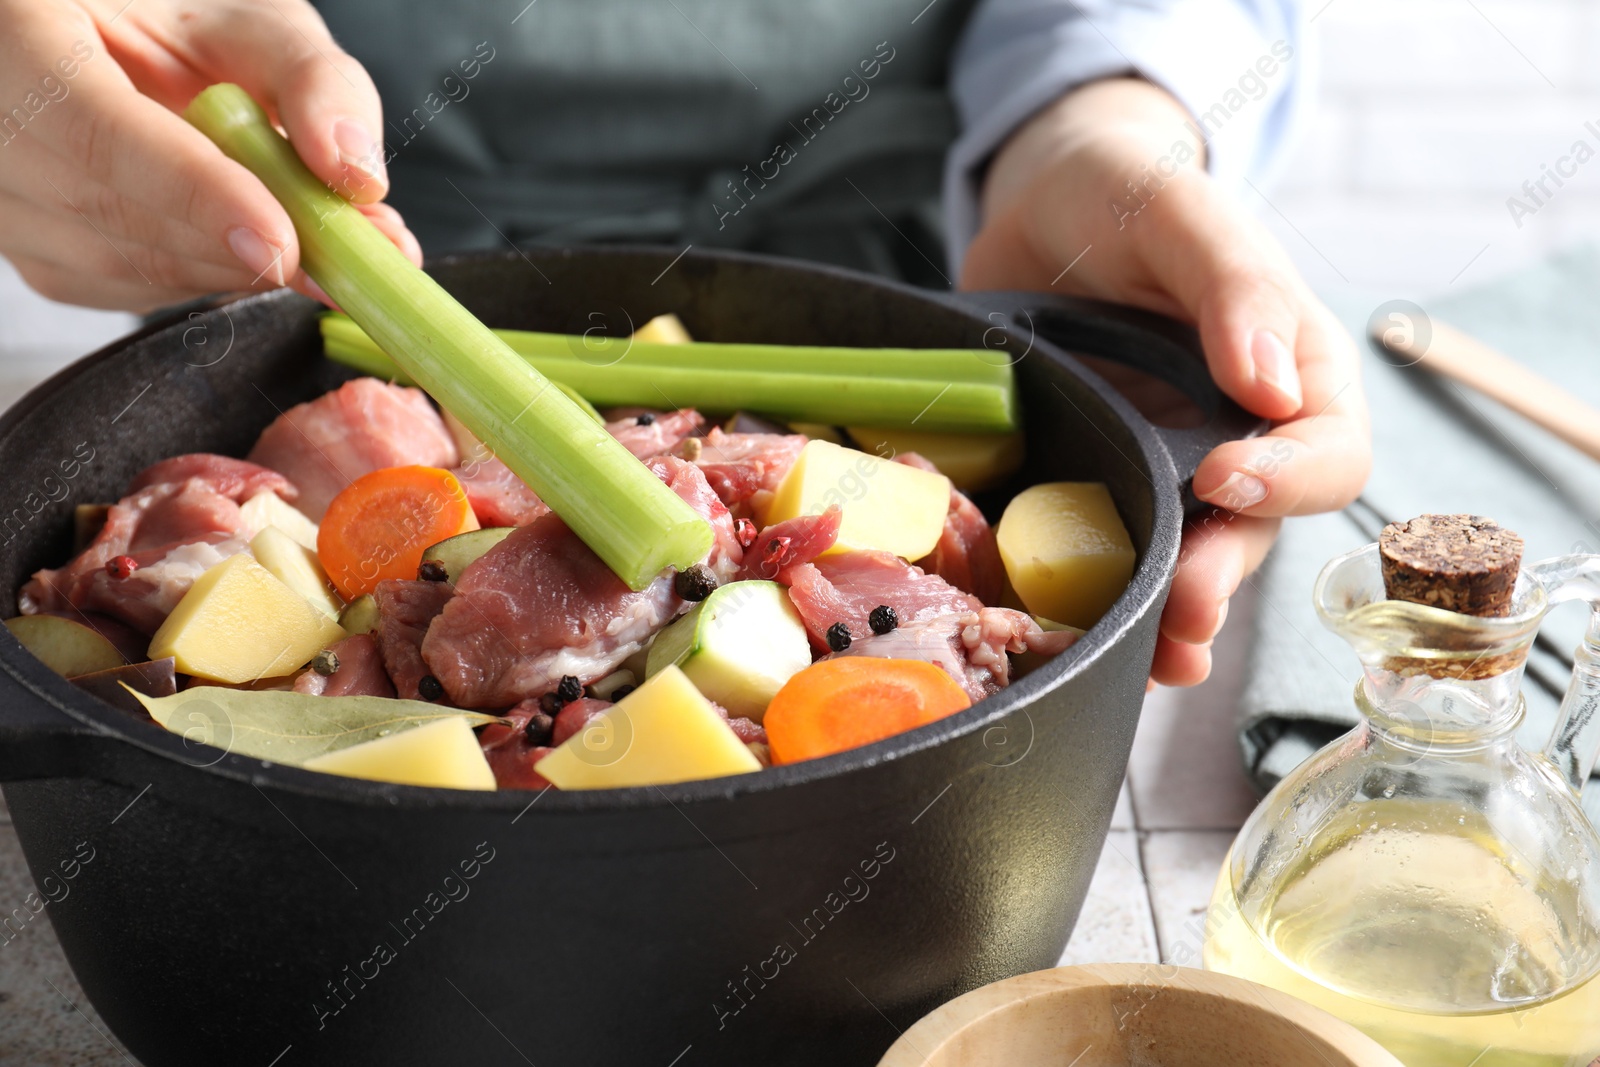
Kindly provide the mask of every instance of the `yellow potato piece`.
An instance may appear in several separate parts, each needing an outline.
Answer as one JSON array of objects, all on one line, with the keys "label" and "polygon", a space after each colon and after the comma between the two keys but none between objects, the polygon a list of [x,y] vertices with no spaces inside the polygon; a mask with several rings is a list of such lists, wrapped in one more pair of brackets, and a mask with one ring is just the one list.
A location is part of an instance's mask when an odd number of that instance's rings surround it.
[{"label": "yellow potato piece", "polygon": [[1135,550],[1104,483],[1059,483],[1038,484],[1017,495],[1007,507],[996,530],[997,544],[1012,588],[1030,613],[1082,630],[1092,626],[1121,594],[1131,578],[1135,562]]},{"label": "yellow potato piece", "polygon": [[314,551],[308,549],[276,526],[268,526],[255,536],[250,545],[251,553],[259,563],[273,575],[300,594],[310,603],[331,618],[337,619],[343,606],[321,566]]},{"label": "yellow potato piece", "polygon": [[799,516],[820,514],[835,503],[843,508],[843,517],[838,540],[827,554],[865,550],[883,550],[913,561],[928,555],[938,543],[949,507],[951,484],[947,477],[823,441],[808,441],[767,508],[764,520],[768,525]]},{"label": "yellow potato piece", "polygon": [[436,721],[310,759],[302,765],[308,769],[358,778],[409,785],[478,790],[495,790],[496,782],[475,734],[465,718],[453,717]]},{"label": "yellow potato piece", "polygon": [[318,525],[296,508],[284,501],[273,490],[262,490],[240,507],[243,529],[251,539],[270,526],[276,527],[299,544],[312,551],[316,551],[318,531]]},{"label": "yellow potato piece", "polygon": [[538,762],[534,769],[558,788],[566,790],[656,785],[759,771],[762,765],[678,667],[669,665]]},{"label": "yellow potato piece", "polygon": [[691,344],[692,339],[682,323],[675,314],[667,313],[653,318],[635,330],[632,336],[634,340],[666,344]]},{"label": "yellow potato piece", "polygon": [[346,636],[343,629],[246,553],[239,553],[208,569],[193,585],[152,639],[149,654],[152,659],[175,657],[177,671],[212,680],[237,684],[294,673],[320,649]]},{"label": "yellow potato piece", "polygon": [[1024,437],[1020,432],[959,434],[860,426],[850,426],[848,431],[863,450],[881,456],[892,456],[907,452],[915,452],[930,461],[962,491],[977,490],[993,486],[1018,469],[1024,458]]}]

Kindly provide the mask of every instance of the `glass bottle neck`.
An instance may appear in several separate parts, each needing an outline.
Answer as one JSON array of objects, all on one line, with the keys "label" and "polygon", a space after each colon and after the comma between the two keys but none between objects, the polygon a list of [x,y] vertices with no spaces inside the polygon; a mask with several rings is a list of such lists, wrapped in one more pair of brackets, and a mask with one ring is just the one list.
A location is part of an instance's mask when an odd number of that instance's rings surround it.
[{"label": "glass bottle neck", "polygon": [[1374,734],[1383,740],[1403,748],[1443,753],[1447,749],[1478,750],[1511,738],[1523,721],[1525,710],[1519,687],[1522,671],[1518,669],[1489,678],[1468,680],[1398,675],[1386,670],[1368,670],[1356,687],[1355,702]]}]

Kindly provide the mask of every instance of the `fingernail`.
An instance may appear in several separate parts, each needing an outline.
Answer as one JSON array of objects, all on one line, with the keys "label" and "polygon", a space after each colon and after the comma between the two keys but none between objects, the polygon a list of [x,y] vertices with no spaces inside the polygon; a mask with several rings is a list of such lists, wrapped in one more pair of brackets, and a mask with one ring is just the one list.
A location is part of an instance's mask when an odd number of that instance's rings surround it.
[{"label": "fingernail", "polygon": [[1213,639],[1220,633],[1227,619],[1230,601],[1224,600],[1219,607],[1215,627],[1213,633]]},{"label": "fingernail", "polygon": [[1206,501],[1236,512],[1261,503],[1268,496],[1268,487],[1261,478],[1242,472],[1234,472],[1222,483],[1214,489],[1201,495]]},{"label": "fingernail", "polygon": [[1301,386],[1293,354],[1283,340],[1274,332],[1260,328],[1253,335],[1250,347],[1256,379],[1288,399],[1298,408],[1302,402]]},{"label": "fingernail", "polygon": [[368,181],[387,187],[387,177],[381,142],[375,140],[363,125],[351,120],[342,120],[334,126],[334,140],[339,153],[340,162]]},{"label": "fingernail", "polygon": [[226,235],[227,244],[248,270],[255,274],[255,282],[266,276],[279,286],[285,283],[281,259],[284,251],[277,248],[251,228],[240,226],[229,230]]}]

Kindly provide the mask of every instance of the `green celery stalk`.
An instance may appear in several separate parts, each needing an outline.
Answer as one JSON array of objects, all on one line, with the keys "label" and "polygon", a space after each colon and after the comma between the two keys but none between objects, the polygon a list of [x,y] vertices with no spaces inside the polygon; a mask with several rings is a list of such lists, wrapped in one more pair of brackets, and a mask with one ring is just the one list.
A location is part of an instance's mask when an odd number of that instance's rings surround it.
[{"label": "green celery stalk", "polygon": [[[698,342],[674,344],[599,335],[584,336],[497,328],[494,332],[521,354],[536,362],[545,359],[574,359],[600,366],[627,360],[652,366],[714,370],[759,371],[828,375],[856,375],[877,378],[904,378],[991,384],[1010,390],[1014,380],[1013,370],[1003,353],[987,349],[911,349]],[[346,315],[329,312],[322,324],[324,335],[361,340],[362,329]]]},{"label": "green celery stalk", "polygon": [[228,155],[258,176],[289,213],[299,237],[301,266],[406,373],[490,447],[512,471],[525,481],[627,585],[642,590],[664,567],[688,567],[706,555],[713,537],[710,526],[570,399],[398,251],[363,215],[312,175],[258,105],[237,85],[218,83],[198,94],[184,116]]},{"label": "green celery stalk", "polygon": [[[865,421],[873,425],[945,432],[1010,432],[1018,426],[1010,368],[985,365],[973,352],[949,351],[932,355],[959,356],[967,365],[967,378],[916,375],[910,361],[891,359],[881,374],[876,350],[859,350],[728,345],[627,345],[627,339],[604,339],[617,347],[607,354],[579,358],[571,345],[589,344],[588,352],[604,351],[575,337],[504,330],[495,331],[542,373],[574,388],[593,403],[603,405],[690,406],[716,411],[750,410],[782,419],[846,424]],[[330,314],[321,320],[327,356],[378,376],[387,376],[380,347],[347,318]],[[882,350],[894,357],[924,355],[921,350]]]}]

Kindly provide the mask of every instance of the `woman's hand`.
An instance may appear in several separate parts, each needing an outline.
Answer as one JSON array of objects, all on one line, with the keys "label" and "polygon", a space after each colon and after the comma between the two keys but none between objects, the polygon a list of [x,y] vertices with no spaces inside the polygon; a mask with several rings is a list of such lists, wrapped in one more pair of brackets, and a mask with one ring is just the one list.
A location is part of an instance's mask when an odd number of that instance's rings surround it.
[{"label": "woman's hand", "polygon": [[961,278],[962,288],[1052,290],[1133,304],[1196,323],[1212,374],[1222,390],[1247,409],[1275,421],[1268,436],[1220,445],[1203,461],[1193,479],[1196,495],[1222,510],[1185,532],[1178,570],[1162,621],[1151,677],[1162,684],[1191,685],[1204,680],[1210,671],[1210,644],[1226,616],[1227,600],[1270,549],[1282,516],[1340,509],[1359,493],[1371,465],[1369,429],[1354,345],[1328,310],[1313,296],[1271,236],[1204,173],[1204,148],[1184,125],[1188,113],[1165,91],[1137,79],[1113,79],[1080,87],[1034,118],[1008,141],[992,162],[983,194],[984,225],[968,251]]},{"label": "woman's hand", "polygon": [[0,249],[32,287],[51,299],[98,307],[142,311],[214,292],[292,286],[316,296],[318,291],[299,269],[295,232],[286,214],[258,179],[223,154],[178,114],[201,89],[220,80],[239,83],[266,108],[316,175],[356,204],[416,262],[421,250],[395,211],[379,202],[388,191],[381,145],[382,117],[377,91],[361,66],[334,43],[321,19],[305,0],[0,0]]}]

